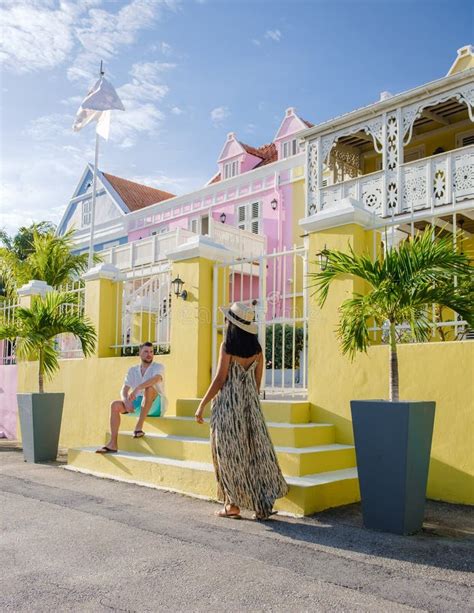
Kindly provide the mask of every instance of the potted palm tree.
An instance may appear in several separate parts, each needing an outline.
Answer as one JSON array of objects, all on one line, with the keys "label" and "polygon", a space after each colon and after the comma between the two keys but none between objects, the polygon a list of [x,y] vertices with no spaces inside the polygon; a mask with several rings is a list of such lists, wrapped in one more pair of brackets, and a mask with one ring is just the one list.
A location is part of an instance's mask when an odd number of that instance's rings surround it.
[{"label": "potted palm tree", "polygon": [[406,240],[382,253],[374,261],[367,255],[356,255],[350,247],[348,253],[335,250],[324,250],[327,263],[325,269],[311,275],[321,308],[325,302],[331,285],[336,279],[349,275],[362,279],[369,289],[364,295],[355,294],[340,305],[340,319],[337,331],[343,353],[353,359],[358,351],[366,352],[370,344],[369,329],[371,323],[388,327],[389,400],[351,400],[351,408],[364,523],[366,527],[401,534],[413,534],[422,528],[435,408],[435,401],[400,400],[397,342],[397,334],[401,326],[408,327],[411,340],[418,342],[427,341],[432,331],[430,316],[433,304],[451,309],[470,325],[474,322],[474,305],[472,283],[464,282],[473,276],[469,258],[465,254],[454,251],[451,237],[434,236],[432,230],[426,230],[410,240]]},{"label": "potted palm tree", "polygon": [[44,393],[44,379],[51,379],[59,368],[59,363],[55,340],[59,334],[70,333],[80,341],[84,356],[90,355],[96,344],[96,334],[93,326],[83,315],[71,307],[77,300],[75,294],[53,291],[41,298],[35,297],[30,308],[17,307],[13,323],[0,324],[0,340],[10,340],[16,343],[16,356],[21,360],[38,360],[38,393],[25,393],[17,394],[24,455],[26,461],[33,462],[56,460],[57,454],[64,397],[64,393]]}]

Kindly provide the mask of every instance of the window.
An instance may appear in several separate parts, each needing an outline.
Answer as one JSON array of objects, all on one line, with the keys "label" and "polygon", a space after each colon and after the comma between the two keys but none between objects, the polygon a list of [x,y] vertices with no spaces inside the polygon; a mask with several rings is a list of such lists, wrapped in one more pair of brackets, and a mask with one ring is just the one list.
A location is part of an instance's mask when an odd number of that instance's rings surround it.
[{"label": "window", "polygon": [[474,131],[468,131],[456,135],[456,148],[465,147],[470,145],[474,145]]},{"label": "window", "polygon": [[194,218],[189,221],[189,228],[192,232],[196,234],[207,235],[209,234],[209,215],[204,215],[199,217]]},{"label": "window", "polygon": [[224,179],[228,179],[233,177],[237,175],[238,173],[238,162],[236,161],[232,161],[234,162],[229,162],[224,164]]},{"label": "window", "polygon": [[404,151],[404,155],[403,159],[404,163],[408,163],[425,157],[425,145],[420,145],[420,146]]},{"label": "window", "polygon": [[260,218],[261,202],[254,202],[247,204],[238,206],[237,217],[237,225],[239,229],[246,230],[259,235],[261,220]]},{"label": "window", "polygon": [[298,152],[298,146],[297,139],[293,139],[288,141],[287,141],[282,144],[282,157],[285,158],[296,155]]},{"label": "window", "polygon": [[87,226],[91,224],[92,216],[92,204],[91,200],[85,200],[82,204],[82,225],[83,227]]}]

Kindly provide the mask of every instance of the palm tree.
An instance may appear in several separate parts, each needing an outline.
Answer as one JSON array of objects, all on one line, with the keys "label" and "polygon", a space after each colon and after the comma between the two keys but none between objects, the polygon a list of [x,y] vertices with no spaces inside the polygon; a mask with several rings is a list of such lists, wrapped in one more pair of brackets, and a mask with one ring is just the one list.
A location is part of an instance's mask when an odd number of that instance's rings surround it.
[{"label": "palm tree", "polygon": [[[31,248],[25,257],[21,257],[16,251],[8,248],[0,248],[0,274],[5,286],[7,297],[14,298],[17,289],[32,279],[42,280],[52,287],[57,287],[68,282],[88,269],[88,257],[87,253],[73,255],[72,250],[74,246],[73,237],[73,229],[61,236],[56,235],[52,229],[46,232],[34,229],[31,240]],[[93,260],[97,262],[102,258],[96,255]]]},{"label": "palm tree", "polygon": [[90,321],[69,307],[77,302],[77,297],[74,293],[58,292],[54,291],[47,294],[42,298],[35,298],[30,308],[17,307],[14,322],[6,325],[0,324],[0,340],[7,340],[16,341],[16,355],[23,360],[38,360],[39,366],[38,378],[39,384],[39,392],[44,394],[44,378],[51,379],[59,368],[58,354],[55,345],[55,339],[58,335],[66,333],[73,334],[80,342],[85,357],[91,354],[94,349],[96,341],[96,332]]},{"label": "palm tree", "polygon": [[337,332],[344,353],[353,359],[357,351],[366,351],[370,344],[369,333],[369,322],[375,321],[380,327],[386,320],[389,324],[390,366],[390,400],[399,400],[399,382],[396,326],[409,323],[412,338],[418,342],[428,340],[431,330],[430,311],[433,304],[451,309],[460,315],[471,327],[474,322],[474,294],[472,280],[473,269],[467,256],[454,250],[450,236],[437,237],[428,229],[412,238],[405,240],[373,261],[368,255],[356,255],[349,245],[349,253],[333,250],[324,250],[323,254],[327,257],[327,268],[319,272],[310,274],[321,306],[325,304],[331,283],[336,279],[349,275],[362,279],[370,288],[365,295],[357,294],[343,302],[340,308],[340,319]]}]

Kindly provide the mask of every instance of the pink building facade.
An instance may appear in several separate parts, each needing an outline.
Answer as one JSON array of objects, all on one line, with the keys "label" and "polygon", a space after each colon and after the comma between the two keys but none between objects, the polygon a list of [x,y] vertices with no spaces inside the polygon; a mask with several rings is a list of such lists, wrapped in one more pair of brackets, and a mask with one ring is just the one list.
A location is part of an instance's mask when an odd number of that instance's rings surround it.
[{"label": "pink building facade", "polygon": [[[258,147],[253,147],[239,141],[235,133],[229,133],[217,160],[218,171],[204,187],[189,194],[173,198],[127,216],[128,228],[128,242],[137,241],[159,234],[182,228],[200,234],[216,237],[221,224],[266,238],[265,253],[283,252],[302,242],[297,220],[303,216],[303,188],[299,192],[295,188],[296,184],[304,185],[304,155],[301,150],[297,133],[311,125],[299,117],[293,108],[288,108],[275,137],[271,143]],[[238,300],[248,300],[257,294],[255,286],[258,281],[247,272],[242,280],[238,271],[233,279],[233,288],[230,292],[231,298]],[[273,260],[269,258],[267,266],[267,292],[280,296],[290,288],[282,288],[287,281],[283,279],[284,273],[280,262],[278,271],[273,271]],[[282,315],[283,307],[280,300],[275,315]]]}]

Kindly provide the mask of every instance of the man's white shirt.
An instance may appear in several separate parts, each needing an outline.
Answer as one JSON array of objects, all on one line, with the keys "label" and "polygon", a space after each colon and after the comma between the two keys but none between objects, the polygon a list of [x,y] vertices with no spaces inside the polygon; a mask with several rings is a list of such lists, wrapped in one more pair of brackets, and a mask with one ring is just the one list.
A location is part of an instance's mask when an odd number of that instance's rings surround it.
[{"label": "man's white shirt", "polygon": [[[128,371],[124,381],[124,386],[128,386],[133,390],[139,385],[160,374],[164,380],[164,366],[158,363],[152,362],[146,369],[142,376],[141,365],[131,367]],[[153,386],[160,395],[164,396],[164,386],[163,381],[154,384]]]}]

